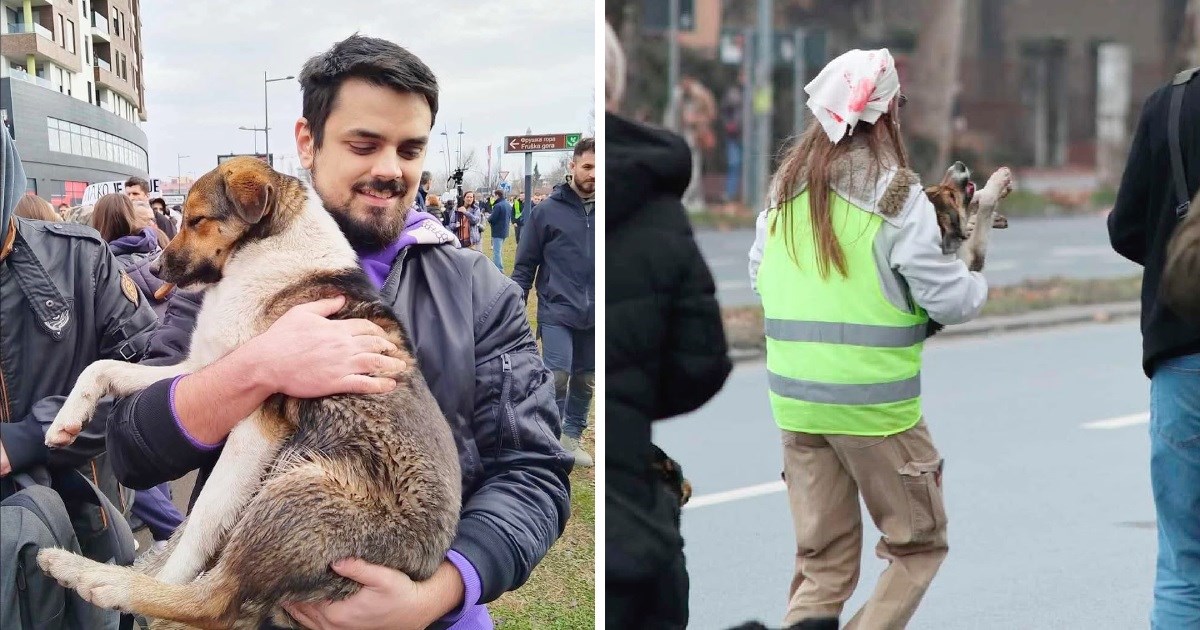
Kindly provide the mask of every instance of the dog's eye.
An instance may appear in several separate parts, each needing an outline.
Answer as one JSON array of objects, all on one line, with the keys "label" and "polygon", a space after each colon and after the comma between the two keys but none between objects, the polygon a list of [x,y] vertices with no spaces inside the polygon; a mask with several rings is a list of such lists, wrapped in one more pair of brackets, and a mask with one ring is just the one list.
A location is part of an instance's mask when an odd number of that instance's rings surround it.
[{"label": "dog's eye", "polygon": [[202,221],[206,220],[206,217],[193,217],[188,220],[188,226],[194,228],[198,226]]}]

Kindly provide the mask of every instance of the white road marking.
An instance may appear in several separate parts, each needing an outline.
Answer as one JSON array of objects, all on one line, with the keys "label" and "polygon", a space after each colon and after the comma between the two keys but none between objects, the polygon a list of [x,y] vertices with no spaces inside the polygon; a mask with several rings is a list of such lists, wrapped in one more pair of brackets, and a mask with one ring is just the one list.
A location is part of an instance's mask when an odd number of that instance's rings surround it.
[{"label": "white road marking", "polygon": [[1077,257],[1104,256],[1115,255],[1110,246],[1062,246],[1053,248],[1050,253],[1052,257],[1066,258]]},{"label": "white road marking", "polygon": [[[784,481],[774,481],[726,491],[697,496],[690,499],[684,509],[695,509],[787,491]],[[1090,429],[1114,429],[1145,424],[1149,419],[1149,412],[1128,415],[1082,423],[1081,428]]]},{"label": "white road marking", "polygon": [[771,494],[786,491],[786,484],[781,480],[772,482],[745,487],[723,492],[694,497],[685,505],[683,509],[692,509]]},{"label": "white road marking", "polygon": [[1148,423],[1150,415],[1149,412],[1145,412],[1135,414],[1088,422],[1081,424],[1082,428],[1091,429],[1113,429],[1139,425]]}]

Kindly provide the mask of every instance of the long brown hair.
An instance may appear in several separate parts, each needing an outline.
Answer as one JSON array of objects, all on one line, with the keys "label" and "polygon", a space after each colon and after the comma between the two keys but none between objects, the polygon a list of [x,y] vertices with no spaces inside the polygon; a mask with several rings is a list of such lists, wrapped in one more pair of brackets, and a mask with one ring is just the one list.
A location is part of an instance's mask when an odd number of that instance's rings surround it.
[{"label": "long brown hair", "polygon": [[153,230],[160,247],[165,247],[169,241],[163,233],[154,225],[142,226],[137,219],[132,201],[125,195],[120,193],[110,193],[99,198],[95,204],[91,221],[93,226],[101,235],[106,242],[112,242],[122,237],[140,233],[145,226]]},{"label": "long brown hair", "polygon": [[[834,232],[830,212],[831,174],[833,165],[850,151],[853,138],[864,138],[877,173],[882,171],[885,163],[908,168],[908,156],[899,132],[897,113],[898,97],[893,99],[888,112],[881,115],[874,124],[859,121],[853,135],[846,135],[836,143],[831,142],[818,121],[814,119],[786,152],[773,178],[771,187],[776,205],[782,214],[785,243],[792,261],[799,265],[794,233],[794,207],[788,205],[806,185],[809,195],[808,208],[813,225],[814,245],[816,249],[818,270],[822,278],[828,278],[831,265],[843,277],[847,277],[847,265],[844,252]],[[777,218],[772,221],[770,230],[773,234],[777,223]]]},{"label": "long brown hair", "polygon": [[56,222],[63,220],[54,210],[50,203],[36,195],[26,194],[21,197],[14,209],[14,214],[24,218],[43,221]]}]

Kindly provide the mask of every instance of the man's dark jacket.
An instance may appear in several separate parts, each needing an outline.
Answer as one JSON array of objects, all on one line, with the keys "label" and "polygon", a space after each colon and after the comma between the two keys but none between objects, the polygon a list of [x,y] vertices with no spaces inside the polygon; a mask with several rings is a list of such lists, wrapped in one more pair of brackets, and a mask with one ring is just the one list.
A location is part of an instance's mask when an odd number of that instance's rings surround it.
[{"label": "man's dark jacket", "polygon": [[[1200,352],[1200,327],[1186,322],[1160,302],[1160,287],[1167,245],[1180,221],[1174,210],[1179,204],[1173,183],[1167,131],[1171,87],[1169,83],[1151,94],[1144,104],[1114,207],[1108,218],[1108,226],[1111,242],[1117,252],[1143,267],[1141,328],[1143,333],[1143,363],[1146,374],[1151,376],[1157,363],[1166,359]],[[1189,199],[1195,197],[1200,187],[1200,74],[1188,82],[1182,103],[1180,127],[1180,143]]]},{"label": "man's dark jacket", "polygon": [[528,217],[521,236],[512,278],[527,294],[534,285],[535,279],[538,299],[537,318],[539,324],[557,325],[582,330],[595,328],[595,249],[596,217],[589,213],[583,200],[568,183],[557,186],[549,197],[534,208],[526,210],[522,215]]},{"label": "man's dark jacket", "polygon": [[[94,361],[102,359],[137,361],[145,352],[157,321],[150,305],[134,287],[131,298],[122,285],[121,268],[96,230],[78,224],[35,221],[17,217],[12,224],[16,229],[9,252],[0,263],[0,438],[15,473],[43,464],[50,469],[84,539],[89,522],[100,532],[106,521],[95,506],[74,503],[87,498],[73,495],[75,491],[86,492],[86,487],[60,487],[57,481],[67,482],[72,476],[58,474],[75,468],[103,490],[115,507],[128,512],[129,495],[120,491],[104,454],[106,429],[112,402],[104,398],[96,414],[70,446],[51,450],[44,445],[44,435],[81,372]],[[0,480],[0,495],[6,496],[13,491],[7,480]]]},{"label": "man's dark jacket", "polygon": [[[450,246],[415,245],[402,250],[381,292],[410,334],[422,372],[434,396],[453,429],[463,474],[463,509],[458,534],[451,546],[472,562],[482,581],[481,604],[523,584],[532,570],[563,531],[569,514],[568,474],[573,462],[557,441],[560,430],[552,380],[539,355],[525,315],[521,292],[489,260],[475,252]],[[117,476],[128,486],[142,490],[201,468],[202,480],[215,463],[220,451],[198,449],[172,420],[168,379],[118,402],[108,430],[109,450]],[[152,343],[147,364],[176,364],[186,352],[199,303],[174,299]]]},{"label": "man's dark jacket", "polygon": [[606,550],[610,608],[625,610],[652,608],[659,624],[686,622],[686,607],[669,601],[630,603],[632,599],[656,598],[655,593],[686,591],[678,530],[678,501],[650,466],[658,458],[650,440],[652,422],[696,410],[719,391],[731,369],[713,279],[699,251],[680,200],[690,177],[690,151],[679,136],[607,114],[606,310]]},{"label": "man's dark jacket", "polygon": [[494,204],[490,211],[488,220],[491,227],[491,234],[492,238],[506,239],[509,235],[510,228],[513,218],[513,205],[506,199],[501,199]]}]

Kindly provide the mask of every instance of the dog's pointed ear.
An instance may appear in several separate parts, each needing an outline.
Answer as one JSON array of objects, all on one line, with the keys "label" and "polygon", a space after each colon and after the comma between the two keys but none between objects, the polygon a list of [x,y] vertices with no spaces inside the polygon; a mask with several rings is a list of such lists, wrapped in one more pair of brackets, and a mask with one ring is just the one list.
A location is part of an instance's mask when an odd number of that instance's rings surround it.
[{"label": "dog's pointed ear", "polygon": [[247,223],[255,224],[262,220],[266,215],[273,211],[276,201],[275,187],[272,182],[268,180],[264,174],[255,170],[236,170],[225,178],[226,194],[238,215]]}]

